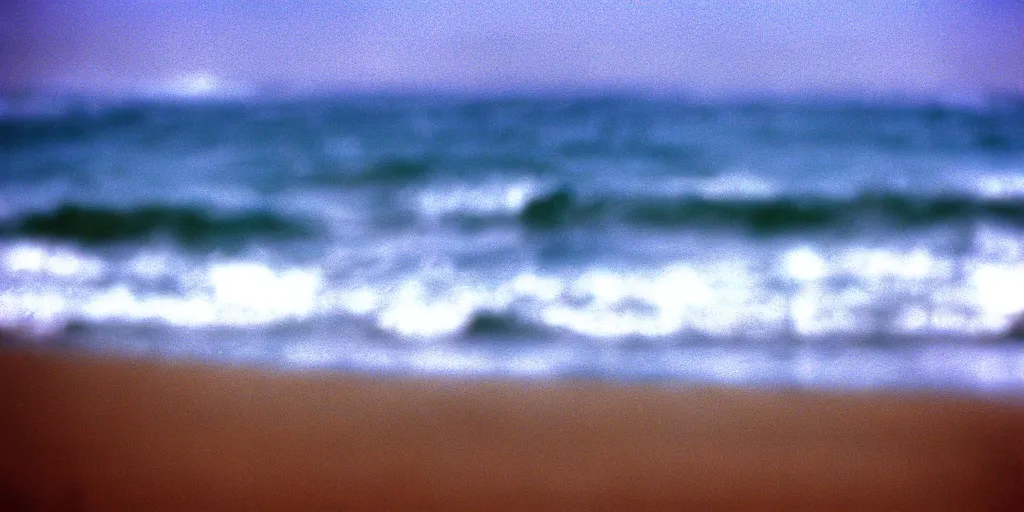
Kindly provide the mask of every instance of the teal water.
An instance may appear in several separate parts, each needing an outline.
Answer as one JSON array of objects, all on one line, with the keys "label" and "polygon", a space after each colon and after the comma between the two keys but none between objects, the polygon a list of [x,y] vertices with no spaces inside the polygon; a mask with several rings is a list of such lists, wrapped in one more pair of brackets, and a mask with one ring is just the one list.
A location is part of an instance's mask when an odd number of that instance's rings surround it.
[{"label": "teal water", "polygon": [[0,327],[95,350],[298,367],[327,367],[376,372],[677,380],[775,385],[865,387],[894,386],[1024,390],[1024,344],[1009,337],[1024,300],[1024,102],[971,105],[830,102],[712,102],[625,98],[522,98],[486,100],[403,97],[301,99],[189,101],[5,98],[0,114]]}]

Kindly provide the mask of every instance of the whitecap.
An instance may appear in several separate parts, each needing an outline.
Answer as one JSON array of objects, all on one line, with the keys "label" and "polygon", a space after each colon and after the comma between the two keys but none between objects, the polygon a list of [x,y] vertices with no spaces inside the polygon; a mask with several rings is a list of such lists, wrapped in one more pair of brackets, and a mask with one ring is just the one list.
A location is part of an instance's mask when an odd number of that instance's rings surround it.
[{"label": "whitecap", "polygon": [[507,183],[495,182],[476,185],[460,184],[442,188],[435,187],[417,192],[414,200],[417,211],[426,218],[434,220],[449,217],[462,215],[477,216],[501,214],[518,214],[539,191],[539,186],[529,181]]},{"label": "whitecap", "polygon": [[1024,197],[1024,172],[1017,172],[1006,174],[989,174],[978,177],[975,182],[976,191],[981,197],[991,199],[1012,199]]},{"label": "whitecap", "polygon": [[722,200],[727,199],[766,199],[777,197],[779,193],[777,186],[771,181],[746,171],[732,171],[697,183],[697,191],[700,196],[710,199]]},{"label": "whitecap", "polygon": [[74,280],[93,280],[102,276],[107,268],[101,259],[87,255],[70,247],[56,246],[40,243],[22,242],[3,250],[3,259],[5,270],[11,274],[31,274],[46,275],[58,278],[70,278]]}]

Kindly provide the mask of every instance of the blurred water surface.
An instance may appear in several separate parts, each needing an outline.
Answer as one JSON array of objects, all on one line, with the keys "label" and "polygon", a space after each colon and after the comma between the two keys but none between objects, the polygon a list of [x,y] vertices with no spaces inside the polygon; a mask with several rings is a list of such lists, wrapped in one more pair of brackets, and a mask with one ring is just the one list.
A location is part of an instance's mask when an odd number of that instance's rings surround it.
[{"label": "blurred water surface", "polygon": [[1024,347],[1005,336],[1024,307],[1024,104],[1013,101],[972,106],[839,102],[701,102],[623,97],[470,99],[407,97],[199,101],[5,100],[0,118],[0,325],[104,350],[300,367],[332,367],[379,372],[536,377],[579,376],[818,386],[912,386],[1024,390]]}]

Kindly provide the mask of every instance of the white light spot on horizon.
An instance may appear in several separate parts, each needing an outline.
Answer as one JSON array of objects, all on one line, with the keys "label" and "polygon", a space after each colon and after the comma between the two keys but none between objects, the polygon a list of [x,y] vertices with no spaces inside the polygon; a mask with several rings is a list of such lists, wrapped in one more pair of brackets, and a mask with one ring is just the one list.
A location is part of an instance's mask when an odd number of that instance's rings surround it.
[{"label": "white light spot on horizon", "polygon": [[222,81],[216,76],[207,72],[202,72],[181,77],[172,82],[170,86],[171,91],[181,96],[194,97],[208,96],[216,92],[223,87]]}]

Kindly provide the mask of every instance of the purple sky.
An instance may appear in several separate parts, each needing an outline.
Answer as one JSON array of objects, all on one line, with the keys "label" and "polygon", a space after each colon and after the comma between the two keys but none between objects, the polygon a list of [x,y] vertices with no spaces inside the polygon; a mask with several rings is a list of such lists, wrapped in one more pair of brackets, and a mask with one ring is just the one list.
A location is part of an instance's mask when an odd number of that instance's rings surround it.
[{"label": "purple sky", "polygon": [[967,0],[956,2],[887,0],[859,1],[756,0],[747,2],[682,0],[646,2],[517,0],[490,2],[476,0],[268,2],[256,0],[0,0],[0,79],[7,88],[28,85],[114,90],[164,84],[202,72],[236,84],[278,84],[292,89],[431,90],[478,92],[530,90],[647,90],[716,95],[755,94],[860,94],[954,96],[1009,92],[1024,94],[1024,3],[1020,0]]}]

